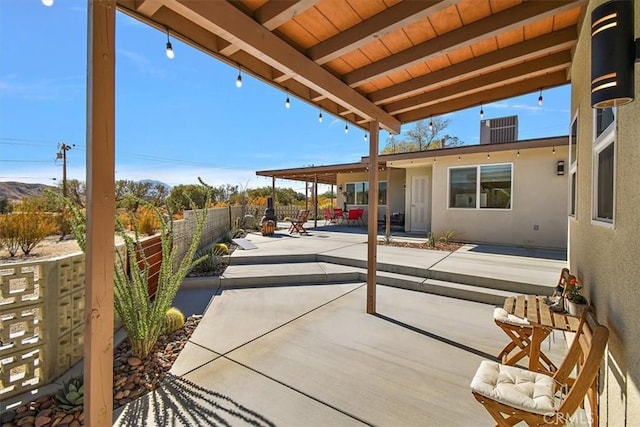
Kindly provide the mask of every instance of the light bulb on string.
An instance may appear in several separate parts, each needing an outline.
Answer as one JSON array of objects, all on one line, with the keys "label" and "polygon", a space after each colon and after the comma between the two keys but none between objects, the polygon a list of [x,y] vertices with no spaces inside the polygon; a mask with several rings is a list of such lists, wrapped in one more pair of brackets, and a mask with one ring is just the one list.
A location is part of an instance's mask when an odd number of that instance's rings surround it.
[{"label": "light bulb on string", "polygon": [[243,83],[242,79],[241,70],[239,67],[238,71],[238,75],[236,81],[236,86],[237,88],[241,88]]},{"label": "light bulb on string", "polygon": [[323,122],[323,117],[321,109],[318,116],[318,122],[321,123]]},{"label": "light bulb on string", "polygon": [[290,103],[290,99],[288,93],[285,101],[285,108],[288,109],[289,109],[291,105]]},{"label": "light bulb on string", "polygon": [[42,4],[45,6],[49,7],[53,6],[54,2],[54,0],[42,0]]},{"label": "light bulb on string", "polygon": [[481,104],[480,114],[480,118],[481,120],[484,119],[484,114],[483,105]]},{"label": "light bulb on string", "polygon": [[368,135],[365,133],[363,137],[365,142],[369,141],[368,140]]},{"label": "light bulb on string", "polygon": [[538,103],[538,106],[542,106],[543,104],[542,88],[541,90],[540,88],[540,95],[539,95],[537,103]]},{"label": "light bulb on string", "polygon": [[433,130],[433,121],[431,117],[429,125],[429,131],[432,132]]},{"label": "light bulb on string", "polygon": [[172,59],[174,59],[175,55],[174,51],[173,50],[172,45],[170,41],[169,34],[169,29],[168,26],[166,31],[167,33],[166,53],[167,58]]},{"label": "light bulb on string", "polygon": [[349,125],[345,124],[344,133],[347,134],[348,134],[349,128],[348,130],[348,126]]},{"label": "light bulb on string", "polygon": [[517,155],[518,158],[520,155],[520,151],[518,150],[516,155]]}]

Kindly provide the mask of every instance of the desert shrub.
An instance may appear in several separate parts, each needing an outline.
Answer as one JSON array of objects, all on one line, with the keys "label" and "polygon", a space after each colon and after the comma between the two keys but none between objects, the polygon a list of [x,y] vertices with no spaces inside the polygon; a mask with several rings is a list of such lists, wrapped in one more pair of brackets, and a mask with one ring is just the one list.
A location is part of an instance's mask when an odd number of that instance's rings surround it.
[{"label": "desert shrub", "polygon": [[[116,311],[121,320],[131,344],[132,355],[144,359],[150,352],[163,330],[165,315],[186,275],[192,268],[202,262],[204,258],[194,258],[206,220],[207,209],[199,211],[194,208],[196,225],[190,246],[182,259],[177,260],[177,250],[173,243],[173,222],[167,222],[161,212],[146,202],[141,202],[153,211],[161,227],[161,249],[163,261],[160,268],[157,289],[153,301],[149,295],[148,282],[150,271],[150,265],[140,243],[139,232],[135,225],[132,233],[128,233],[121,221],[116,216],[116,225],[117,233],[125,243],[126,251],[117,250],[114,268],[114,301]],[[84,217],[74,217],[74,234],[84,251],[84,235],[75,234],[84,230],[87,221]]]},{"label": "desert shrub", "polygon": [[453,238],[457,235],[457,232],[453,230],[449,230],[444,232],[438,237],[438,241],[447,244],[451,242]]},{"label": "desert shrub", "polygon": [[55,217],[49,214],[37,211],[32,207],[25,207],[26,210],[16,212],[6,215],[2,215],[2,223],[0,223],[0,239],[2,246],[6,247],[11,257],[16,255],[18,248],[27,256],[33,249],[48,236],[55,233],[56,229]]},{"label": "desert shrub", "polygon": [[245,230],[235,225],[232,227],[225,226],[218,230],[218,240],[220,243],[231,244],[233,239],[240,236],[244,234]]},{"label": "desert shrub", "polygon": [[427,246],[431,248],[435,247],[435,238],[432,232],[430,231],[427,235]]},{"label": "desert shrub", "polygon": [[135,219],[137,228],[140,233],[148,235],[152,235],[156,233],[160,228],[160,222],[157,216],[152,209],[147,206],[140,206],[135,214]]},{"label": "desert shrub", "polygon": [[221,266],[224,262],[224,255],[229,252],[227,248],[226,253],[222,247],[226,248],[226,245],[219,243],[210,248],[199,251],[195,254],[195,259],[204,259],[194,267],[191,271],[199,275],[208,275],[216,273],[220,270]]},{"label": "desert shrub", "polygon": [[132,216],[130,212],[125,210],[118,210],[116,214],[117,220],[121,223],[123,228],[127,230],[131,230],[132,228],[132,223],[131,218]]},{"label": "desert shrub", "polygon": [[20,247],[19,238],[19,229],[18,222],[13,214],[4,214],[0,216],[0,247],[5,247],[11,257],[14,257],[17,253]]}]

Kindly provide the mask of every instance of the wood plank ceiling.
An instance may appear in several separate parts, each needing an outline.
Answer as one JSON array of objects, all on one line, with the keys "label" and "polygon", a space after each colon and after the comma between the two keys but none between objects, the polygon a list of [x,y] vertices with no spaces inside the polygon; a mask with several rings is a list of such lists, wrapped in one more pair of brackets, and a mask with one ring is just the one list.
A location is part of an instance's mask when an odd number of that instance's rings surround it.
[{"label": "wood plank ceiling", "polygon": [[404,123],[569,83],[572,52],[584,14],[586,0],[441,0],[238,0],[116,0],[120,10],[175,37],[256,77],[345,120],[366,129],[367,122],[377,119],[382,127],[396,134]]}]

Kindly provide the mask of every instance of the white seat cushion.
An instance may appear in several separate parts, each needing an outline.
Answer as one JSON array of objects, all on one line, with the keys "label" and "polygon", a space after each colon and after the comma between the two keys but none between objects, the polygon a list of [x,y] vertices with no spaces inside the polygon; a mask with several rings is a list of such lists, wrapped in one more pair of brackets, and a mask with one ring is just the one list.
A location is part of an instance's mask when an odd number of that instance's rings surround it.
[{"label": "white seat cushion", "polygon": [[527,318],[521,318],[514,315],[510,314],[502,308],[498,307],[494,309],[494,320],[504,323],[508,323],[520,326],[529,326],[530,324]]},{"label": "white seat cushion", "polygon": [[472,390],[481,395],[509,406],[535,413],[544,415],[555,411],[554,380],[546,375],[511,366],[504,365],[490,361],[483,361],[477,371],[471,383]]}]

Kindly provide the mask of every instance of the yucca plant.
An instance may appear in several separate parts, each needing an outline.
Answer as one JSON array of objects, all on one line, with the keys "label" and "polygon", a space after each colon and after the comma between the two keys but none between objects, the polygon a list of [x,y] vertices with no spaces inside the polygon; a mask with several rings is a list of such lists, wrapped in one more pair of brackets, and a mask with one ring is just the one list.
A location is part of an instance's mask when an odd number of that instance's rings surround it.
[{"label": "yucca plant", "polygon": [[79,376],[71,379],[63,384],[63,388],[58,391],[53,397],[54,405],[56,409],[66,413],[74,413],[83,410],[84,395],[83,392],[83,377]]}]

